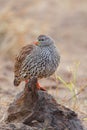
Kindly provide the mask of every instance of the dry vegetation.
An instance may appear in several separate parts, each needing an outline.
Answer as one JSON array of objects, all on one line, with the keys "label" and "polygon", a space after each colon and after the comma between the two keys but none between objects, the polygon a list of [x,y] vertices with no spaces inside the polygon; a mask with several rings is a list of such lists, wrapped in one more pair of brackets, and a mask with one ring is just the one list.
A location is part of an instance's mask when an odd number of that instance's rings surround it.
[{"label": "dry vegetation", "polygon": [[[46,0],[42,1],[38,0],[37,1],[33,0],[32,1],[26,0],[9,0],[9,2],[6,0],[0,0],[0,118],[2,122],[4,115],[4,114],[9,104],[17,93],[22,90],[23,87],[22,83],[19,88],[14,88],[13,83],[13,72],[14,58],[20,48],[26,44],[29,44],[33,40],[40,34],[49,34],[55,39],[57,47],[59,48],[61,55],[61,63],[59,68],[56,74],[53,76],[45,80],[40,81],[42,85],[48,88],[48,92],[52,94],[58,101],[59,102],[67,106],[76,111],[83,122],[85,124],[87,124],[87,72],[86,74],[87,66],[87,11],[87,1],[85,0],[66,0],[62,2],[61,0],[52,0],[48,1]],[[55,87],[58,86],[57,88]]]}]

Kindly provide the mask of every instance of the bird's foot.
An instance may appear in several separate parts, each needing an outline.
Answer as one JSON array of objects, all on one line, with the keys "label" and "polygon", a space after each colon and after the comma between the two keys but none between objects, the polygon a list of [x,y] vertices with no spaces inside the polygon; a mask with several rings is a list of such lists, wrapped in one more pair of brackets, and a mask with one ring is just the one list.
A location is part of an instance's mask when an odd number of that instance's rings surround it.
[{"label": "bird's foot", "polygon": [[43,87],[40,87],[40,90],[45,91],[47,90]]},{"label": "bird's foot", "polygon": [[43,86],[42,88],[38,82],[37,81],[37,86],[36,84],[37,89],[44,91],[46,91],[46,90]]}]

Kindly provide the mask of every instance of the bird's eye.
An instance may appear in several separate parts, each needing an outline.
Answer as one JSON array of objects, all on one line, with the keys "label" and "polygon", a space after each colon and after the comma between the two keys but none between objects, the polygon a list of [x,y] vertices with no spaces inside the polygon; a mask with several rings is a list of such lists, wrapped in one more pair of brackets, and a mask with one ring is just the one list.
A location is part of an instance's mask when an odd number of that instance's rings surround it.
[{"label": "bird's eye", "polygon": [[44,39],[39,39],[39,41],[44,41]]}]

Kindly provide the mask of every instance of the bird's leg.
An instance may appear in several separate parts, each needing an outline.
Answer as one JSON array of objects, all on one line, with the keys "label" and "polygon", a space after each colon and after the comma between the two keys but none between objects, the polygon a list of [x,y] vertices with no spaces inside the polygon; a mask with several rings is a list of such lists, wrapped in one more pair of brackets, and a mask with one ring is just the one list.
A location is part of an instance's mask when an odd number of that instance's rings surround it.
[{"label": "bird's leg", "polygon": [[37,81],[37,86],[36,84],[37,89],[41,90],[46,91],[46,89],[40,86],[40,85]]},{"label": "bird's leg", "polygon": [[[41,90],[46,91],[46,89],[40,86],[40,83],[39,85],[38,81],[36,85],[37,89]],[[29,80],[25,80],[26,84],[30,81]]]}]

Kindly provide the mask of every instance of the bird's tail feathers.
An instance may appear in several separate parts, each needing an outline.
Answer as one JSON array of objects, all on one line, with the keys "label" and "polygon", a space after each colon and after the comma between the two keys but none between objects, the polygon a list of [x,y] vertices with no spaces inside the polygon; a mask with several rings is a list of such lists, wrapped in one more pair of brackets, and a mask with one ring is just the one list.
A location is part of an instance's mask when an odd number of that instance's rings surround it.
[{"label": "bird's tail feathers", "polygon": [[15,76],[14,82],[14,86],[19,86],[19,85],[21,81],[16,77]]}]

